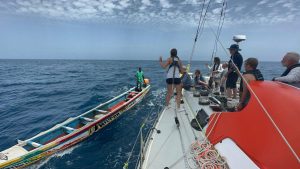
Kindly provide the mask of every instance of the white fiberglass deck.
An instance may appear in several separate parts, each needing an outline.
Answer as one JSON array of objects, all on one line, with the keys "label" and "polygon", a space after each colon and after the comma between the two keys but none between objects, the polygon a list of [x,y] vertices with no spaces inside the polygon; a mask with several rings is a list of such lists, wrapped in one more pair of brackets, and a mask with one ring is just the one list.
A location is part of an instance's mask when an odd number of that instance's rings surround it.
[{"label": "white fiberglass deck", "polygon": [[[183,96],[184,104],[180,104],[184,111],[177,111],[177,116],[181,126],[178,129],[175,122],[175,105],[174,98],[172,98],[170,108],[165,108],[158,120],[153,131],[147,140],[144,151],[144,160],[142,163],[142,169],[181,169],[200,168],[195,163],[190,152],[191,144],[195,142],[197,137],[199,141],[205,139],[200,132],[191,127],[190,121],[196,117],[196,112],[201,109],[204,109],[209,116],[212,114],[212,109],[208,106],[199,105],[198,103],[199,97],[194,97],[192,92],[184,92]],[[235,169],[245,168],[250,169],[256,169],[258,168],[243,151],[241,151],[235,143],[231,141],[224,141],[224,144],[217,144],[216,148],[219,152],[221,156],[224,156],[230,169]],[[155,131],[160,129],[160,133]],[[205,130],[207,126],[203,129]]]},{"label": "white fiberglass deck", "polygon": [[[192,161],[188,160],[189,156],[190,145],[194,142],[196,138],[202,139],[200,132],[196,130],[191,127],[190,122],[196,115],[196,110],[199,110],[198,98],[194,98],[192,92],[187,92],[184,94],[188,100],[184,99],[184,104],[181,104],[181,106],[184,110],[177,113],[178,119],[181,127],[177,128],[174,118],[175,118],[175,109],[174,98],[170,101],[171,108],[164,110],[155,128],[161,131],[161,133],[153,132],[153,134],[149,140],[147,150],[146,148],[145,160],[142,168],[147,169],[157,169],[166,167],[180,169],[189,168],[188,165],[194,165]],[[200,108],[204,108],[206,112],[210,114],[212,112],[209,106],[203,106]],[[193,111],[189,110],[193,108]]]}]

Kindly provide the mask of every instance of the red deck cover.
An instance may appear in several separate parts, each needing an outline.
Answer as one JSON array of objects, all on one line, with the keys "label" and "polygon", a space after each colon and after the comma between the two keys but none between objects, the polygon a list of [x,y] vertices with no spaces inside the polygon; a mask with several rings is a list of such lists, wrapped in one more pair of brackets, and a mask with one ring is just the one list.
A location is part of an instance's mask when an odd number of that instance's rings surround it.
[{"label": "red deck cover", "polygon": [[[300,169],[300,164],[292,153],[263,110],[251,92],[251,98],[249,103],[241,112],[224,112],[220,115],[214,128],[212,128],[216,118],[212,118],[219,113],[214,113],[210,118],[211,119],[206,133],[212,130],[211,134],[208,137],[212,144],[216,144],[226,138],[232,139],[256,164],[258,166],[263,169]],[[250,82],[251,87],[284,135],[296,153],[299,158],[300,154],[300,89],[295,88],[282,83],[276,82],[265,81],[263,82]]]}]

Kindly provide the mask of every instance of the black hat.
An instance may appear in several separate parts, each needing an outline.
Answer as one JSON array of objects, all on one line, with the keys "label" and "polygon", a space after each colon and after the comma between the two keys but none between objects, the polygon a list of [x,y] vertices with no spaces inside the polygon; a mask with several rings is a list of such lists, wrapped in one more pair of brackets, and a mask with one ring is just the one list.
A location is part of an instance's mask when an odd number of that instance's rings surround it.
[{"label": "black hat", "polygon": [[233,49],[237,51],[241,51],[241,48],[240,50],[239,45],[235,44],[233,44],[230,46],[231,47],[227,49]]}]

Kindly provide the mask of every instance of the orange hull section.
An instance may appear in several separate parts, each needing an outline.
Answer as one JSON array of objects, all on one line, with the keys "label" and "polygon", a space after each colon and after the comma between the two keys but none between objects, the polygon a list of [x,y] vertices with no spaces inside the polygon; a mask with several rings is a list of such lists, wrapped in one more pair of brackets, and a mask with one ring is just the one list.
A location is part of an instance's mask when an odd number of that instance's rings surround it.
[{"label": "orange hull section", "polygon": [[[221,114],[216,122],[214,116],[218,115],[218,113],[214,113],[210,118],[211,119],[206,133],[212,132],[211,133],[208,138],[214,145],[226,138],[231,138],[261,169],[300,169],[300,164],[295,157],[282,138],[279,133],[273,125],[261,106],[258,101],[251,92],[251,98],[248,105],[241,112],[225,112]],[[298,157],[300,156],[300,89],[299,89],[280,83],[264,81],[265,82],[252,82],[250,85],[258,98],[290,144],[295,151]],[[214,123],[216,125],[212,128]]]}]

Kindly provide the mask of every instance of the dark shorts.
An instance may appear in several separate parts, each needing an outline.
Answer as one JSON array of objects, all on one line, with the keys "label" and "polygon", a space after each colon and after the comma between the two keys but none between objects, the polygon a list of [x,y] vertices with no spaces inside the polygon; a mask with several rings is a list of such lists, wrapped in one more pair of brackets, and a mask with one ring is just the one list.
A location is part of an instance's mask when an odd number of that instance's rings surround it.
[{"label": "dark shorts", "polygon": [[179,78],[169,78],[167,79],[166,80],[167,85],[168,84],[172,84],[179,85],[181,83],[181,79]]},{"label": "dark shorts", "polygon": [[226,88],[232,89],[236,88],[236,84],[238,79],[238,74],[234,73],[230,73],[227,78],[226,83]]}]

